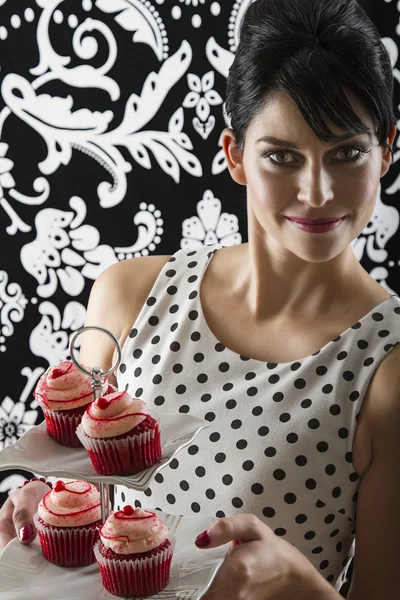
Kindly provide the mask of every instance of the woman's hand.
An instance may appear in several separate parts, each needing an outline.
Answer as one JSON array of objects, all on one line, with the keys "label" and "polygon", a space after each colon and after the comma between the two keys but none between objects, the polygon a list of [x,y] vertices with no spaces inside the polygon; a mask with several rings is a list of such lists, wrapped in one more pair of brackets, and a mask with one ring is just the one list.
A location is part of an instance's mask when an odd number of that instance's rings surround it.
[{"label": "woman's hand", "polygon": [[[319,597],[315,595],[315,584],[312,573],[313,568],[310,562],[292,545],[276,535],[269,527],[253,515],[245,514],[218,520],[208,531],[199,535],[195,543],[198,548],[213,548],[231,542],[231,549],[224,563],[219,570],[213,583],[203,600],[283,600],[289,598],[301,599]],[[318,586],[322,582],[317,581]]]},{"label": "woman's hand", "polygon": [[28,544],[32,542],[36,536],[36,532],[33,520],[33,516],[37,509],[39,503],[45,494],[49,491],[49,487],[44,483],[40,481],[33,481],[12,493],[8,498],[0,510],[0,551],[17,535],[21,542]]}]

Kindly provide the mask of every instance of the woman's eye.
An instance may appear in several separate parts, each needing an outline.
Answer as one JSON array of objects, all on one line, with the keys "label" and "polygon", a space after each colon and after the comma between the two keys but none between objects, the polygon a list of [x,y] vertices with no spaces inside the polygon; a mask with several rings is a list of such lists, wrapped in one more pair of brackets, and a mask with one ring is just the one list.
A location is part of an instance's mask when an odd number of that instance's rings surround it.
[{"label": "woman's eye", "polygon": [[269,159],[272,163],[279,164],[288,164],[294,161],[287,160],[291,157],[290,152],[282,150],[278,150],[280,151],[273,151],[267,152],[264,156]]},{"label": "woman's eye", "polygon": [[348,160],[350,161],[355,159],[360,155],[360,151],[356,148],[352,147],[346,147],[339,150],[339,156],[340,154],[342,155],[338,157],[344,160]]}]

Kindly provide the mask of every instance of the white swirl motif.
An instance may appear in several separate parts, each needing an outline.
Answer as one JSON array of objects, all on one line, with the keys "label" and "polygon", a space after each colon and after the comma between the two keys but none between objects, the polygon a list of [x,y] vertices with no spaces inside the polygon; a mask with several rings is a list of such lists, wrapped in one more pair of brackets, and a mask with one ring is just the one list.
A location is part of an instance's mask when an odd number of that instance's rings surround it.
[{"label": "white swirl motif", "polygon": [[59,280],[64,292],[72,296],[78,296],[83,290],[85,283],[84,277],[96,278],[106,268],[118,261],[111,247],[104,245],[99,245],[100,235],[96,227],[82,224],[86,216],[86,204],[80,197],[72,197],[69,202],[73,211],[68,212],[52,208],[45,208],[36,215],[35,222],[37,236],[35,240],[22,247],[21,254],[21,262],[26,271],[36,278],[38,282],[37,292],[40,297],[45,298],[51,297],[57,289]]},{"label": "white swirl motif", "polygon": [[204,194],[203,198],[198,204],[197,210],[198,215],[184,221],[182,228],[183,237],[181,241],[181,248],[186,249],[193,249],[205,245],[209,245],[219,243],[224,246],[229,246],[240,244],[242,239],[239,229],[238,219],[235,215],[226,213],[221,213],[222,207],[221,201],[215,197],[211,190],[207,190]]},{"label": "white swirl motif", "polygon": [[6,446],[15,442],[29,429],[35,424],[38,414],[37,410],[27,410],[23,401],[14,402],[10,397],[6,396],[0,404],[0,450]]},{"label": "white swirl motif", "polygon": [[23,293],[20,285],[16,283],[8,283],[8,274],[4,271],[0,269],[0,322],[1,326],[0,337],[0,351],[4,352],[6,350],[6,346],[4,345],[5,337],[11,337],[14,332],[14,328],[13,323],[18,323],[22,321],[24,317],[25,311],[28,301]]},{"label": "white swirl motif", "polygon": [[[43,358],[48,362],[50,366],[67,359],[69,355],[69,348],[70,338],[76,330],[83,326],[85,320],[86,310],[82,304],[75,301],[69,302],[66,306],[62,317],[57,306],[48,300],[39,305],[39,313],[42,317],[38,325],[32,330],[29,341],[30,350],[36,356]],[[80,347],[80,341],[78,340],[76,345]]]},{"label": "white swirl motif", "polygon": [[38,166],[43,174],[49,175],[55,172],[60,166],[69,164],[73,149],[83,152],[96,161],[111,175],[112,183],[104,180],[97,188],[100,205],[104,208],[114,207],[121,202],[127,191],[127,175],[133,168],[124,158],[118,146],[125,146],[134,160],[147,169],[152,168],[148,150],[152,152],[160,167],[178,183],[180,179],[180,166],[194,177],[202,177],[201,162],[190,152],[193,148],[188,136],[182,132],[184,121],[172,116],[168,132],[154,131],[140,131],[155,116],[170,90],[185,75],[192,58],[192,49],[185,40],[173,56],[168,57],[166,31],[161,19],[150,3],[139,0],[115,0],[111,3],[99,0],[96,5],[104,12],[119,12],[115,19],[121,26],[130,31],[134,31],[133,41],[150,44],[160,61],[164,61],[158,73],[151,72],[145,82],[140,96],[133,94],[128,98],[122,123],[113,130],[107,131],[114,114],[111,110],[93,113],[87,109],[73,110],[74,101],[72,94],[66,98],[55,97],[36,92],[47,83],[57,79],[72,87],[96,87],[108,91],[112,101],[118,100],[120,93],[119,85],[106,75],[114,64],[117,54],[116,41],[109,27],[100,21],[88,18],[76,30],[73,37],[73,48],[79,59],[88,60],[97,55],[98,43],[95,38],[82,35],[95,30],[104,36],[108,44],[109,57],[102,66],[96,68],[86,64],[66,69],[72,57],[58,55],[51,45],[49,34],[49,27],[52,14],[64,0],[37,0],[38,5],[44,8],[38,22],[37,35],[40,60],[38,66],[31,70],[32,75],[39,77],[31,83],[21,76],[14,73],[8,74],[3,80],[1,92],[7,105],[0,114],[0,133],[7,117],[12,113],[36,130],[43,138],[47,146],[47,157]]},{"label": "white swirl motif", "polygon": [[209,71],[200,79],[196,74],[188,74],[188,83],[190,91],[185,98],[183,103],[183,107],[188,108],[196,108],[196,112],[197,116],[193,118],[193,124],[194,128],[203,139],[207,139],[214,128],[216,121],[215,116],[210,114],[211,110],[210,106],[215,106],[223,103],[221,96],[213,89],[215,80],[215,75],[213,71]]}]

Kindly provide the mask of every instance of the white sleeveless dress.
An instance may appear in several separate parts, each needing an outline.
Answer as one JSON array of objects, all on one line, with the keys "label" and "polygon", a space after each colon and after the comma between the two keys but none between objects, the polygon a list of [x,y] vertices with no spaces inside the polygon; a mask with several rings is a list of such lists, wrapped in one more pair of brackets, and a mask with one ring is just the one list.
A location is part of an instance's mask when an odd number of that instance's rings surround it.
[{"label": "white sleeveless dress", "polygon": [[116,505],[130,504],[182,515],[206,514],[220,517],[251,512],[267,523],[275,533],[296,546],[338,591],[346,578],[346,569],[353,555],[356,532],[356,505],[359,476],[352,465],[352,446],[358,417],[368,385],[376,369],[387,354],[400,341],[400,300],[394,296],[382,303],[341,335],[311,356],[286,363],[267,363],[242,356],[230,350],[218,341],[207,325],[202,311],[199,292],[202,279],[210,260],[221,246],[213,245],[193,251],[179,250],[166,264],[159,276],[125,343],[118,378],[118,387],[143,400],[160,414],[189,413],[208,420],[211,426],[200,433],[193,444],[181,452],[143,494],[120,486],[116,487]]}]

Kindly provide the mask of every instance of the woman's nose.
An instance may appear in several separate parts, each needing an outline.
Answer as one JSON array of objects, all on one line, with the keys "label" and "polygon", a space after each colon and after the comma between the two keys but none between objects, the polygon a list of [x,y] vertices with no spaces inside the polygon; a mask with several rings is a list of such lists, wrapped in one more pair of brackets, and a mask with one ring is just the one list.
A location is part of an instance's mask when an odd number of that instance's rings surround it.
[{"label": "woman's nose", "polygon": [[334,196],[332,176],[320,165],[306,167],[300,177],[298,196],[298,200],[311,206],[316,207],[320,207],[333,200]]}]

